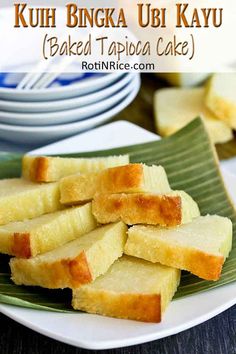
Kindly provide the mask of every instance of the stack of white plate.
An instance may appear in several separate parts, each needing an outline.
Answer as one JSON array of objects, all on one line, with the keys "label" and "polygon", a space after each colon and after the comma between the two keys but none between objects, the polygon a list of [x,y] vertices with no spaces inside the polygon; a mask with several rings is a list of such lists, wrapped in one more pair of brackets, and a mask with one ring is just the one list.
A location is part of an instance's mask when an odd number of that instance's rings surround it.
[{"label": "stack of white plate", "polygon": [[22,90],[16,89],[17,84],[22,78],[24,74],[18,74],[0,73],[0,138],[11,141],[15,143],[34,144],[41,144],[59,139],[76,134],[82,131],[90,129],[107,121],[126,107],[135,99],[140,87],[140,78],[139,74],[127,73],[126,74],[118,73],[100,74],[96,73],[72,74],[63,74],[48,88],[40,90]]}]

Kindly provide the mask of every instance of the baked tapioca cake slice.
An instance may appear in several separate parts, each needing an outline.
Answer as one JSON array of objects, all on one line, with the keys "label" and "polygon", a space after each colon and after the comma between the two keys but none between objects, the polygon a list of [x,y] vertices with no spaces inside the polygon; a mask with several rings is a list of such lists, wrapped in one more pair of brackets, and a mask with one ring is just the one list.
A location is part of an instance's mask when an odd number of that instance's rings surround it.
[{"label": "baked tapioca cake slice", "polygon": [[231,128],[225,123],[217,118],[217,116],[210,110],[209,110],[205,104],[205,89],[203,88],[180,89],[176,88],[166,88],[157,91],[155,95],[155,111],[156,125],[158,130],[161,135],[166,136],[173,134],[198,116],[202,117],[204,121],[213,142],[216,143],[223,143],[232,139],[233,137]]},{"label": "baked tapioca cake slice", "polygon": [[96,229],[89,233],[54,250],[44,254],[28,259],[13,258],[9,261],[12,274],[12,280],[19,285],[26,285],[39,286],[47,288],[75,288],[87,283],[91,282],[100,275],[104,274],[113,263],[117,259],[122,255],[127,237],[127,227],[124,223],[120,222],[119,223],[107,225],[103,227]]},{"label": "baked tapioca cake slice", "polygon": [[61,203],[66,204],[74,204],[92,199],[96,193],[133,193],[144,192],[167,193],[171,191],[166,173],[162,166],[147,166],[143,164],[131,164],[127,165],[106,169],[98,173],[83,174],[65,177],[60,182]]},{"label": "baked tapioca cake slice", "polygon": [[54,157],[38,156],[34,156],[24,155],[22,162],[22,173],[23,177],[29,180],[36,182],[52,182],[57,181],[66,176],[78,173],[90,173],[100,171],[106,168],[128,164],[129,162],[129,156],[127,155],[114,156],[94,158],[68,158]]},{"label": "baked tapioca cake slice", "polygon": [[14,222],[0,227],[0,252],[3,253],[19,257],[26,258],[33,257],[37,255],[54,249],[97,228],[97,223],[91,211],[91,203],[79,207],[67,209],[53,213],[47,214],[34,219],[20,222]]},{"label": "baked tapioca cake slice", "polygon": [[174,191],[167,194],[151,194],[147,193],[139,194],[135,193],[131,194],[96,194],[92,204],[92,211],[98,222],[104,224],[121,220],[129,225],[138,224],[145,224],[169,226],[174,226],[189,222],[195,217],[200,215],[199,209],[196,202],[186,193],[182,191]]},{"label": "baked tapioca cake slice", "polygon": [[209,82],[207,87],[206,104],[215,114],[218,118],[227,123],[231,128],[236,129],[236,73],[218,73],[213,75]]},{"label": "baked tapioca cake slice", "polygon": [[60,203],[59,183],[51,183],[47,185],[43,184],[37,184],[18,178],[14,179],[8,179],[0,180],[0,225],[6,224],[15,221],[20,221],[37,217],[41,215],[62,209],[62,205]]},{"label": "baked tapioca cake slice", "polygon": [[165,265],[188,271],[206,280],[218,280],[220,276],[223,264],[229,253],[232,247],[232,222],[227,218],[216,216],[202,216],[195,219],[189,224],[182,225],[177,228],[166,228],[147,226],[135,226],[129,229],[128,236],[128,240],[124,250],[126,254],[138,257],[153,262],[159,262]]},{"label": "baked tapioca cake slice", "polygon": [[180,279],[180,271],[176,269],[157,264],[153,264],[149,262],[139,259],[133,257],[123,256],[112,265],[106,273],[98,278],[92,283],[73,290],[73,295],[72,306],[75,309],[107,316],[149,322],[160,322],[163,314],[177,289]]}]

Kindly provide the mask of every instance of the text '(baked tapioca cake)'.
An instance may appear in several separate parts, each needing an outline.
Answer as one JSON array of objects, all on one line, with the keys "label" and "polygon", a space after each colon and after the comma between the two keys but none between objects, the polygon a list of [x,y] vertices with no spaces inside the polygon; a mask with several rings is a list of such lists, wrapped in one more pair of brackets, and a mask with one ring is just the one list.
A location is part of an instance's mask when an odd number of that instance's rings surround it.
[{"label": "text '(baked tapioca cake)'", "polygon": [[143,260],[132,257],[123,256],[112,265],[106,273],[98,278],[92,283],[83,286],[78,289],[73,290],[73,295],[72,306],[75,309],[107,316],[149,322],[160,322],[163,314],[177,289],[180,279],[180,271],[176,269],[157,264],[153,264]]},{"label": "text '(baked tapioca cake)'", "polygon": [[127,165],[106,169],[98,173],[83,174],[65,177],[60,182],[61,203],[66,204],[74,204],[93,199],[96,193],[137,193],[142,192],[169,193],[171,190],[165,170],[162,166],[147,166],[143,164],[131,164]]},{"label": "text '(baked tapioca cake)'", "polygon": [[165,265],[188,271],[206,280],[218,280],[220,276],[223,264],[232,247],[232,223],[230,219],[214,215],[215,216],[208,216],[199,217],[195,219],[190,223],[182,225],[177,228],[165,228],[149,226],[135,226],[129,229],[128,236],[128,240],[124,250],[126,254],[134,256],[153,262],[159,262]]},{"label": "text '(baked tapioca cake)'", "polygon": [[236,129],[236,73],[218,73],[213,75],[209,82],[207,87],[206,104],[215,115],[221,120],[227,123],[231,128]]},{"label": "text '(baked tapioca cake)'", "polygon": [[177,88],[166,88],[157,91],[155,95],[155,111],[156,123],[159,133],[164,136],[171,135],[199,116],[203,118],[205,124],[213,143],[223,143],[233,139],[233,134],[231,128],[224,122],[218,119],[216,115],[205,105],[205,98],[206,94],[204,88],[179,89]]},{"label": "text '(baked tapioca cake)'", "polygon": [[195,217],[200,215],[199,209],[197,203],[186,193],[182,191],[174,191],[168,194],[139,194],[135,193],[131,194],[97,194],[92,203],[92,211],[98,222],[104,224],[121,220],[129,225],[138,224],[145,224],[169,226],[175,226],[189,222]]},{"label": "text '(baked tapioca cake)'", "polygon": [[10,262],[10,266],[12,274],[12,280],[19,285],[26,285],[39,286],[47,288],[75,288],[87,283],[90,283],[100,275],[104,274],[113,263],[117,259],[122,255],[127,237],[127,227],[124,223],[120,222],[119,223],[107,225],[103,227],[96,229],[89,233],[54,250],[44,254],[28,259],[11,258]]},{"label": "text '(baked tapioca cake)'", "polygon": [[36,156],[24,155],[22,162],[22,176],[27,179],[32,181],[39,182],[50,182],[57,181],[66,176],[78,173],[90,173],[97,172],[110,167],[124,165],[129,163],[129,156],[127,155],[114,156],[94,158],[66,158],[56,157]]},{"label": "text '(baked tapioca cake)'", "polygon": [[91,231],[97,227],[97,223],[91,211],[91,203],[78,207],[67,209],[53,213],[43,215],[37,218],[20,222],[14,222],[0,227],[0,253],[3,253],[19,257],[26,258],[33,257],[37,255],[54,249],[62,245]]},{"label": "text '(baked tapioca cake)'", "polygon": [[63,208],[60,202],[59,183],[41,184],[37,184],[18,178],[8,179],[0,180],[0,226],[11,222],[34,218],[44,214],[54,212]]}]

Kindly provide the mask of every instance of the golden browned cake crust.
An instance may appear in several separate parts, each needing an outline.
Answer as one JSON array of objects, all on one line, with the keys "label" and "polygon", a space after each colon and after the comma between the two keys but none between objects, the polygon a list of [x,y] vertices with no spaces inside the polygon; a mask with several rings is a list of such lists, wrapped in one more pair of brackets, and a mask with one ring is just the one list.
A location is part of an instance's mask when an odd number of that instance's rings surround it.
[{"label": "golden browned cake crust", "polygon": [[182,219],[181,202],[181,196],[175,196],[160,195],[144,194],[99,194],[96,195],[92,204],[92,210],[94,215],[98,221],[103,224],[116,221],[121,220],[128,224],[141,224],[164,225],[173,226],[181,224]]},{"label": "golden browned cake crust", "polygon": [[16,257],[29,258],[32,256],[31,250],[30,239],[30,233],[14,233],[13,235],[12,254],[16,256]]},{"label": "golden browned cake crust", "polygon": [[50,288],[63,288],[66,283],[69,288],[74,288],[90,282],[92,281],[92,277],[89,268],[86,256],[84,252],[83,252],[73,260],[65,260],[57,261],[52,264],[46,263],[43,266],[41,270],[46,272],[48,280],[50,279]]},{"label": "golden browned cake crust", "polygon": [[130,165],[121,166],[107,169],[101,173],[100,182],[100,189],[99,187],[100,192],[104,192],[111,193],[116,190],[116,193],[123,192],[131,189],[140,187],[143,181],[143,164],[128,164]]},{"label": "golden browned cake crust", "polygon": [[192,273],[197,275],[201,278],[208,280],[212,280],[215,281],[219,280],[224,262],[224,257],[222,256],[217,256],[206,253],[196,250],[194,250],[188,255],[186,264],[188,265],[188,268],[192,270]]},{"label": "golden browned cake crust", "polygon": [[30,180],[34,182],[50,182],[57,181],[66,176],[67,176],[79,173],[90,173],[102,171],[103,169],[115,166],[125,165],[129,163],[129,155],[114,156],[95,158],[71,158],[63,157],[41,156],[37,156],[25,155],[22,160],[22,175],[25,179]]},{"label": "golden browned cake crust", "polygon": [[106,272],[109,268],[118,258],[122,256],[127,238],[127,227],[123,222],[107,225],[96,229],[88,233],[53,250],[29,259],[17,258],[10,259],[10,266],[12,274],[12,280],[18,285],[40,286],[46,288],[52,289],[59,288],[76,288],[84,284],[89,283]]},{"label": "golden browned cake crust", "polygon": [[163,194],[170,193],[171,190],[165,170],[162,166],[147,166],[143,164],[127,164],[129,165],[120,166],[106,169],[102,171],[93,173],[80,174],[68,176],[60,180],[61,203],[69,205],[78,204],[83,202],[92,200],[96,194],[106,193],[104,194],[131,193],[150,193]]},{"label": "golden browned cake crust", "polygon": [[38,182],[38,183],[47,181],[48,177],[49,159],[45,156],[41,156],[32,158],[27,156],[23,156],[22,165],[22,169],[24,177],[33,182]]},{"label": "golden browned cake crust", "polygon": [[83,296],[80,296],[79,305],[74,298],[72,301],[72,306],[76,309],[78,305],[80,310],[107,316],[124,319],[128,319],[145,322],[150,322],[157,323],[161,322],[161,294],[137,294],[133,293],[117,294],[111,292],[107,293],[104,291],[97,291],[94,295],[96,298],[96,307],[92,305],[94,299],[92,295],[90,300],[90,296],[86,293],[86,304],[87,305],[83,306]]},{"label": "golden browned cake crust", "polygon": [[[92,281],[92,276],[90,272],[88,263],[87,258],[85,252],[81,252],[75,259],[71,260],[70,259],[66,260],[62,259],[51,263],[46,263],[41,264],[40,269],[40,273],[45,275],[46,281],[49,288],[53,289],[60,288],[64,288],[66,283],[66,287],[75,288]],[[21,272],[21,264],[16,262],[11,262],[14,272]],[[30,272],[30,266],[28,270]],[[34,285],[39,285],[38,283]]]},{"label": "golden browned cake crust", "polygon": [[225,259],[227,258],[232,247],[232,223],[229,219],[215,215],[194,218],[193,222],[182,225],[177,228],[168,228],[142,225],[131,227],[128,232],[128,240],[125,247],[125,253],[132,256],[144,259],[153,263],[160,263],[167,266],[188,271],[203,279],[215,281],[219,279]]},{"label": "golden browned cake crust", "polygon": [[90,272],[88,263],[86,255],[84,251],[73,260],[65,260],[57,261],[52,264],[44,264],[45,271],[50,275],[50,282],[52,288],[59,288],[64,287],[64,284],[71,288],[75,288],[92,281],[92,276]]},{"label": "golden browned cake crust", "polygon": [[175,246],[168,246],[153,242],[149,244],[149,240],[143,238],[143,245],[139,246],[135,247],[128,241],[126,245],[125,253],[133,256],[140,257],[146,260],[163,264],[175,268],[189,271],[192,273],[203,279],[208,280],[217,281],[220,277],[224,261],[224,257],[220,255],[216,255],[210,254],[200,250],[196,250],[192,248],[186,248]]},{"label": "golden browned cake crust", "polygon": [[174,295],[179,284],[181,272],[176,269],[153,263],[133,257],[128,257],[123,255],[108,269],[106,273],[90,283],[73,290],[72,306],[75,309],[107,316],[149,322],[160,322],[163,314]]},{"label": "golden browned cake crust", "polygon": [[161,296],[158,294],[127,294],[125,295],[121,295],[116,307],[112,309],[114,309],[114,315],[123,318],[129,318],[140,321],[147,322],[157,322],[157,323],[161,321]]},{"label": "golden browned cake crust", "polygon": [[79,285],[91,282],[92,280],[92,276],[89,267],[86,255],[84,251],[80,254],[80,255],[73,260],[66,260],[62,261],[62,265],[68,268],[71,275],[72,282],[72,287],[76,287]]},{"label": "golden browned cake crust", "polygon": [[72,208],[65,209],[54,213],[50,213],[33,219],[20,222],[9,223],[8,225],[0,226],[0,252],[22,258],[26,258],[35,257],[36,255],[45,253],[58,247],[68,242],[80,237],[96,228],[97,227],[97,223],[92,213],[92,207],[90,203],[84,205]]},{"label": "golden browned cake crust", "polygon": [[46,157],[36,157],[31,168],[30,175],[32,181],[38,182],[42,182],[46,180],[47,180],[48,162],[48,158]]}]

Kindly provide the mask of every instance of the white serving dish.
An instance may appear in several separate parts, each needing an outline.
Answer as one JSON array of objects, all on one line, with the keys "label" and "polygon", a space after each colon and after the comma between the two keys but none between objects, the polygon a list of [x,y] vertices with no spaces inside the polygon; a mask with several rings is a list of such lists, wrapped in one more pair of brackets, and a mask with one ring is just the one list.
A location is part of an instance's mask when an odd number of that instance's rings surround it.
[{"label": "white serving dish", "polygon": [[120,79],[124,74],[120,72],[118,73],[111,73],[102,75],[101,77],[89,79],[73,84],[66,86],[56,87],[52,87],[44,89],[26,90],[16,90],[18,89],[0,87],[0,100],[28,101],[47,101],[63,99],[81,96],[90,93],[95,92],[108,86]]},{"label": "white serving dish", "polygon": [[[0,311],[16,321],[40,333],[65,343],[88,349],[107,349],[116,348],[139,344],[166,337],[188,329],[205,321],[222,312],[236,303],[236,282],[225,286],[201,293],[180,299],[172,301],[161,324],[144,323],[132,321],[116,319],[83,313],[64,314],[45,311],[40,311],[6,305],[0,305]],[[127,122],[120,121],[94,130],[36,150],[31,152],[34,154],[46,154],[69,153],[81,151],[90,151],[96,149],[103,149],[157,140],[159,137],[136,126]],[[236,177],[223,169],[223,174],[226,184],[235,203],[236,201]]]},{"label": "white serving dish", "polygon": [[16,101],[0,100],[0,111],[23,113],[34,113],[53,112],[83,107],[94,103],[104,99],[111,96],[124,87],[128,84],[135,75],[136,74],[128,73],[120,78],[119,80],[113,83],[107,87],[100,89],[96,92],[90,93],[77,97],[67,99],[47,101],[36,102],[32,101],[26,102]]},{"label": "white serving dish", "polygon": [[10,141],[16,144],[32,144],[36,145],[43,144],[64,138],[86,130],[90,129],[110,120],[112,117],[120,112],[130,104],[135,98],[139,90],[140,86],[140,78],[138,75],[135,79],[134,89],[119,103],[115,106],[109,110],[98,115],[90,119],[85,120],[72,123],[40,127],[42,126],[20,126],[16,125],[0,124],[0,138],[6,140]]},{"label": "white serving dish", "polygon": [[44,112],[32,113],[26,113],[10,112],[0,111],[0,123],[16,125],[27,126],[44,126],[61,124],[65,124],[90,118],[97,116],[101,113],[106,111],[115,106],[135,89],[135,85],[137,85],[137,75],[132,77],[132,79],[129,83],[115,94],[102,100],[98,101],[86,106],[73,109],[63,110],[60,111],[43,113]]}]

